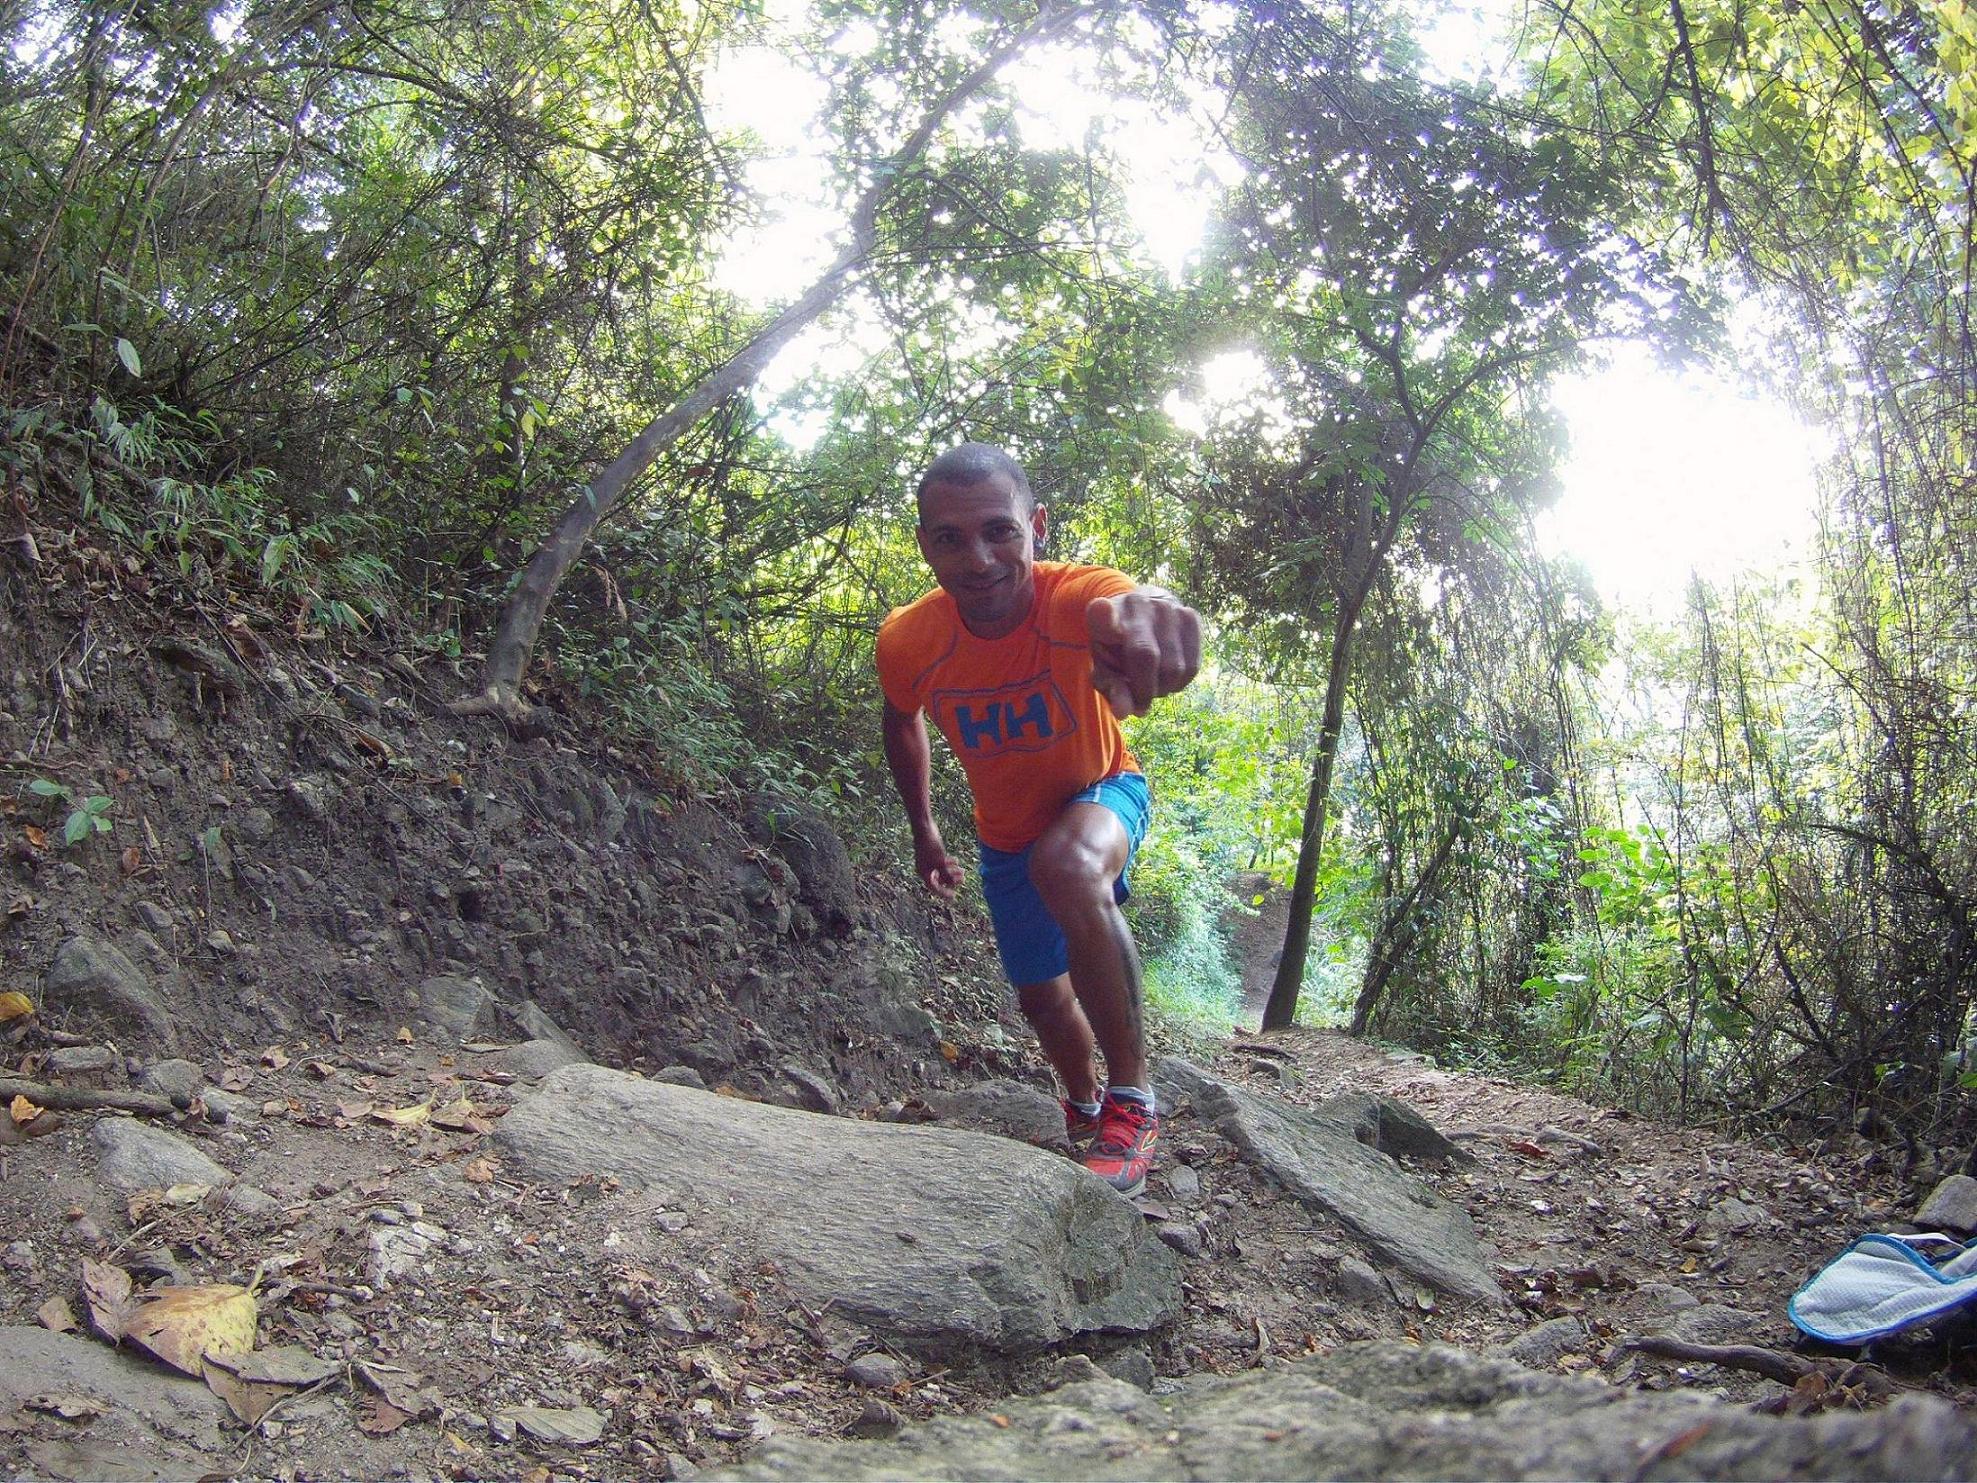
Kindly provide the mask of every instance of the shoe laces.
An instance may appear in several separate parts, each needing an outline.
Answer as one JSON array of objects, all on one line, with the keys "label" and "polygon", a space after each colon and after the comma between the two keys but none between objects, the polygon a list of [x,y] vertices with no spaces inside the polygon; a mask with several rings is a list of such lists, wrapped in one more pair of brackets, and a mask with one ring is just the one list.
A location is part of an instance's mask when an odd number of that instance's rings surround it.
[{"label": "shoe laces", "polygon": [[1146,1126],[1155,1120],[1155,1114],[1140,1104],[1122,1099],[1107,1098],[1102,1107],[1094,1150],[1105,1149],[1126,1153],[1135,1149]]}]

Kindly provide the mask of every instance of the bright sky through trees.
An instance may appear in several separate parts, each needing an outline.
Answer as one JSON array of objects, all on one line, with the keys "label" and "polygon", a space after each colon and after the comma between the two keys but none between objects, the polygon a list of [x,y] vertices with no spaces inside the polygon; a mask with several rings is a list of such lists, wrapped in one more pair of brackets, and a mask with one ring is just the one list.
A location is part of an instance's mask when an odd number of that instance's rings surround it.
[{"label": "bright sky through trees", "polygon": [[[1539,522],[1545,549],[1582,560],[1609,604],[1665,618],[1678,609],[1692,573],[1717,581],[1747,570],[1772,571],[1804,554],[1812,523],[1815,439],[1781,407],[1720,379],[1662,370],[1645,348],[1625,346],[1602,368],[1559,385],[1554,400],[1569,425],[1571,453],[1561,470],[1563,497]],[[721,285],[756,305],[785,302],[802,291],[840,245],[845,223],[828,195],[827,142],[816,132],[826,88],[783,53],[759,45],[731,52],[709,80],[708,108],[716,128],[751,130],[763,144],[748,179],[765,204],[765,214],[730,240],[717,269]],[[1123,102],[1134,114],[1122,120],[1104,94],[1093,58],[1080,48],[1058,45],[1020,57],[1008,71],[1026,144],[1041,149],[1079,150],[1101,130],[1128,162],[1127,202],[1149,259],[1170,278],[1181,277],[1237,167],[1187,121],[1163,117],[1140,99]],[[1430,75],[1471,80],[1499,73],[1505,64],[1501,8],[1492,3],[1446,8],[1422,33]],[[821,325],[786,349],[762,379],[758,393],[771,400],[808,378],[849,375],[880,346],[855,309],[832,329]],[[1166,409],[1184,426],[1201,431],[1215,410],[1269,403],[1255,354],[1232,347],[1198,370],[1192,391],[1169,390]],[[777,429],[796,447],[809,447],[825,431],[814,414],[779,416]],[[855,26],[838,35],[836,46],[850,55],[872,44]]]},{"label": "bright sky through trees", "polygon": [[1814,529],[1815,470],[1821,440],[1780,405],[1700,372],[1678,374],[1658,366],[1644,348],[1630,345],[1611,358],[1608,366],[1560,384],[1553,401],[1567,421],[1572,447],[1561,470],[1563,496],[1538,522],[1545,549],[1581,559],[1609,604],[1666,618],[1679,609],[1692,573],[1717,583],[1746,571],[1775,572],[1804,558]]}]

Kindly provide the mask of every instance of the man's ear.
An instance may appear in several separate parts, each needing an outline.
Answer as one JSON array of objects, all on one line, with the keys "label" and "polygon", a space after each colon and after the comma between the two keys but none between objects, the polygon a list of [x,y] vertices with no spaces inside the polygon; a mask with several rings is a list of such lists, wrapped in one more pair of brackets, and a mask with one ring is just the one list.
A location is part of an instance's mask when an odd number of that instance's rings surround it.
[{"label": "man's ear", "polygon": [[1032,509],[1031,526],[1034,547],[1040,550],[1044,545],[1046,537],[1047,515],[1044,507],[1037,505]]}]

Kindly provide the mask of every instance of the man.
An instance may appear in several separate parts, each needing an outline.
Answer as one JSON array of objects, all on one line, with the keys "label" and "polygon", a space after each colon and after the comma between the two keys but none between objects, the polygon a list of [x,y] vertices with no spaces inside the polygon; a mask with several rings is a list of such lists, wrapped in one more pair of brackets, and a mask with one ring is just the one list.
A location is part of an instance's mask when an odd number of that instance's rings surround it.
[{"label": "man", "polygon": [[[1067,1124],[1075,1139],[1091,1138],[1083,1163],[1125,1195],[1140,1193],[1160,1127],[1147,1074],[1138,955],[1118,904],[1127,897],[1127,871],[1146,830],[1148,787],[1124,741],[1118,719],[1188,685],[1200,666],[1198,615],[1162,589],[1138,585],[1112,569],[1036,561],[1047,523],[1018,462],[999,448],[968,442],[935,459],[918,486],[918,543],[939,588],[887,616],[877,641],[886,757],[912,827],[916,873],[935,895],[951,899],[964,876],[937,829],[930,803],[931,754],[923,713],[930,713],[964,767],[974,798],[982,880],[1005,973],[1064,1088]],[[1106,1082],[1094,1075],[1094,1048],[1104,1056]]]}]

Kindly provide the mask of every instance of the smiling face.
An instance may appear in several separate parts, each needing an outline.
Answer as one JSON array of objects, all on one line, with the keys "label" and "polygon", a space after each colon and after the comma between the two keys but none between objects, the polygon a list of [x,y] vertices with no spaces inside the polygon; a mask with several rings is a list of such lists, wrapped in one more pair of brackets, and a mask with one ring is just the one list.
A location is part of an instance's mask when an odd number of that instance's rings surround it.
[{"label": "smiling face", "polygon": [[933,482],[920,493],[919,547],[942,589],[954,598],[965,626],[978,637],[999,638],[1013,631],[1027,615],[1034,597],[1034,553],[1045,532],[1045,511],[1006,474],[1002,473],[970,483]]}]

